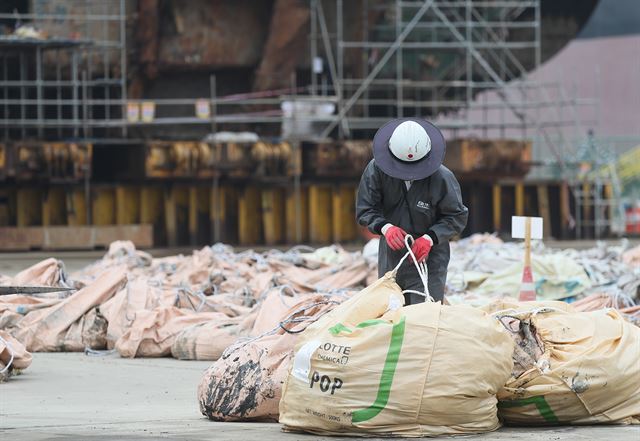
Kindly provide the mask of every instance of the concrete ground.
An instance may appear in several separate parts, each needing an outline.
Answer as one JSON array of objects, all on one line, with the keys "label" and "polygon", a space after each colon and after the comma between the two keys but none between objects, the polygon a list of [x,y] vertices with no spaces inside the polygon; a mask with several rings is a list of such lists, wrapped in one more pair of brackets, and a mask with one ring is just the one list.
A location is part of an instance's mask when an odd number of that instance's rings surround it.
[{"label": "concrete ground", "polygon": [[[277,423],[214,423],[200,415],[196,397],[196,390],[203,370],[208,366],[209,362],[180,361],[172,359],[122,359],[115,355],[93,357],[75,353],[36,353],[30,369],[0,385],[0,439],[18,441],[68,440],[72,441],[143,440],[258,440],[262,441],[283,440],[335,440],[348,438],[329,438],[298,434],[284,434]],[[536,428],[503,428],[496,432],[482,435],[465,436],[459,439],[492,441],[519,440],[534,441],[597,440],[640,441],[640,426],[591,426],[586,427]]]}]

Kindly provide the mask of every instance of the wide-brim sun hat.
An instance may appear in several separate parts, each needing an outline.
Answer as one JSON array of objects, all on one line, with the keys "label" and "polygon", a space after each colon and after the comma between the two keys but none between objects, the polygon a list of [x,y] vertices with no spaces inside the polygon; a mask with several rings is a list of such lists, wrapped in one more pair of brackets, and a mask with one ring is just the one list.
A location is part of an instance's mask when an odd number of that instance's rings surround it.
[{"label": "wide-brim sun hat", "polygon": [[389,176],[407,181],[424,179],[435,173],[443,162],[446,150],[446,145],[443,135],[437,127],[428,121],[418,118],[403,118],[390,121],[380,128],[374,136],[373,145],[373,153],[376,166]]}]

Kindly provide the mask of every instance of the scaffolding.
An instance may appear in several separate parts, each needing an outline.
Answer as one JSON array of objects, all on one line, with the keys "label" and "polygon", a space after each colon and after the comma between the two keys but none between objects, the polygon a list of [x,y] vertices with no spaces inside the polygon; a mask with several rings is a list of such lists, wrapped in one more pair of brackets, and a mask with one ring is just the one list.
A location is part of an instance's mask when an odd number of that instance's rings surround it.
[{"label": "scaffolding", "polygon": [[[528,71],[537,68],[540,63],[540,1],[483,1],[461,0],[389,1],[363,0],[361,38],[356,41],[345,38],[344,0],[334,0],[335,29],[329,29],[322,0],[311,0],[311,60],[318,58],[318,47],[322,46],[339,102],[338,117],[325,128],[326,136],[339,123],[341,135],[348,136],[351,129],[374,129],[392,117],[415,116],[433,118],[441,114],[458,115],[445,122],[443,129],[470,128],[481,125],[465,116],[474,105],[474,98],[482,91],[503,88],[509,82],[526,77]],[[507,97],[503,97],[502,107],[517,107]],[[362,60],[355,70],[349,60]],[[318,87],[312,82],[312,91]]]},{"label": "scaffolding", "polygon": [[[129,100],[127,94],[126,0],[56,0],[34,3],[36,10],[29,14],[0,14],[0,18],[11,18],[60,31],[41,40],[1,39],[0,121],[4,139],[87,137],[99,143],[101,138],[127,138],[129,127],[199,125],[215,130],[220,124],[265,126],[305,124],[320,128],[317,139],[367,137],[390,118],[416,116],[428,118],[436,123],[448,137],[473,136],[525,139],[541,138],[557,150],[551,136],[556,128],[579,124],[569,116],[583,103],[550,85],[529,80],[528,73],[539,67],[541,59],[540,0],[422,0],[358,0],[360,10],[344,0],[310,0],[309,67],[310,83],[300,85],[294,75],[289,89],[218,96],[215,75],[211,75],[210,88],[200,99],[185,98]],[[283,112],[283,102],[293,99],[310,103],[329,103],[336,106],[335,114]],[[210,110],[203,115],[194,110],[204,103]],[[61,4],[70,5],[62,14],[55,8]],[[144,118],[146,109],[152,117]],[[72,28],[74,39],[68,38]]]},{"label": "scaffolding", "polygon": [[[0,19],[16,20],[16,33],[0,37],[0,128],[3,140],[50,139],[63,139],[103,137],[119,132],[117,136],[126,137],[126,125],[112,125],[116,130],[106,131],[108,121],[122,121],[127,94],[126,0],[113,0],[93,1],[89,0],[55,1],[48,2],[33,2],[34,12],[26,14],[0,14]],[[30,29],[25,35],[18,32],[21,27]]]}]

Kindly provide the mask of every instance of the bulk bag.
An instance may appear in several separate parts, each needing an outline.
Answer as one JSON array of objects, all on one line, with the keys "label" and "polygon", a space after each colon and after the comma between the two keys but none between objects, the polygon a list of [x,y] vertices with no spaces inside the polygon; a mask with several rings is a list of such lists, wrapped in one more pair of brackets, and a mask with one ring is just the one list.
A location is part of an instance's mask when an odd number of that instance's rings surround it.
[{"label": "bulk bag", "polygon": [[567,312],[554,308],[539,308],[527,311],[524,305],[525,311],[501,313],[498,317],[504,324],[507,331],[518,342],[514,356],[514,374],[498,394],[500,416],[507,424],[520,425],[584,424],[605,423],[638,423],[640,414],[640,329],[625,320],[617,310],[610,309],[587,312]]},{"label": "bulk bag", "polygon": [[483,311],[466,306],[447,306],[430,302],[402,307],[403,298],[401,289],[395,282],[393,273],[389,273],[321,318],[302,333],[295,347],[295,357],[284,387],[280,408],[280,422],[284,424],[284,430],[334,435],[343,434],[366,436],[429,436],[493,431],[499,427],[496,393],[508,379],[512,368],[513,340],[500,329],[501,325]]}]

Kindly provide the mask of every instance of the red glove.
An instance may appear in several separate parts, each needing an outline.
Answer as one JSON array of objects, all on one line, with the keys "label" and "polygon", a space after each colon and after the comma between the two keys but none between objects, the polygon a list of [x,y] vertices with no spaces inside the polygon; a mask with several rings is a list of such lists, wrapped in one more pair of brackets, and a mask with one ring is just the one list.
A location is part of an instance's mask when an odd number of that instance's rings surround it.
[{"label": "red glove", "polygon": [[433,243],[432,239],[429,236],[425,235],[417,239],[413,244],[411,249],[415,256],[418,262],[421,262],[427,258],[430,251],[432,247]]},{"label": "red glove", "polygon": [[391,226],[384,231],[384,236],[388,245],[391,249],[396,251],[402,249],[405,245],[404,239],[407,234],[404,230],[399,227],[395,226]]}]

